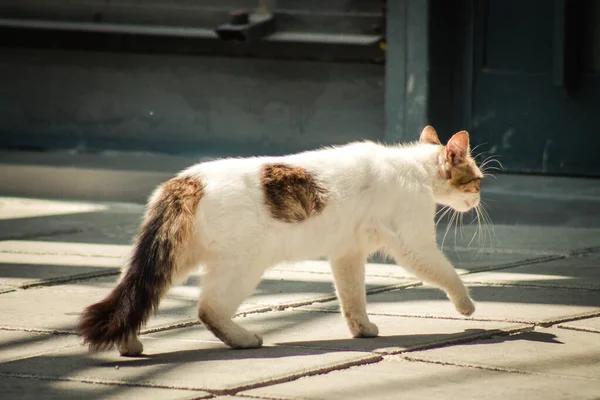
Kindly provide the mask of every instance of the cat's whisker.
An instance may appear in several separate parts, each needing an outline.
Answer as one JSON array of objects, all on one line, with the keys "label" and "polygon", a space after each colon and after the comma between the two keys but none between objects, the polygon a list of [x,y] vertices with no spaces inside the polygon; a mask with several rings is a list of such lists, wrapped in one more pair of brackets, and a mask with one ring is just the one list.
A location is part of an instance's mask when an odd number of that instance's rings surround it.
[{"label": "cat's whisker", "polygon": [[[487,144],[488,143],[483,142],[485,143],[481,143],[472,148],[471,151],[472,154],[480,147]],[[479,153],[482,154],[484,153]]]},{"label": "cat's whisker", "polygon": [[[479,249],[483,248],[482,247],[482,235],[483,227],[480,203],[476,208],[478,227],[477,231],[478,233],[478,237]],[[483,232],[483,237],[484,239],[485,235]]]},{"label": "cat's whisker", "polygon": [[477,208],[475,208],[475,214],[476,216],[471,223],[477,220],[478,223],[476,228],[467,246],[468,247],[470,247],[474,240],[479,230],[480,226],[479,220],[478,217]]},{"label": "cat's whisker", "polygon": [[445,239],[451,227],[453,222],[456,217],[457,213],[455,210],[451,209],[453,211],[452,213],[448,224],[444,235],[442,241],[441,245],[441,249],[443,250],[445,241]]},{"label": "cat's whisker", "polygon": [[489,177],[495,179],[496,179],[498,178],[494,175],[489,173],[483,172],[482,173],[483,177],[486,178],[484,177]]},{"label": "cat's whisker", "polygon": [[441,220],[442,221],[447,214],[452,210],[450,206],[445,206],[445,211],[439,216],[437,221],[435,225],[436,225],[436,229],[437,227]]},{"label": "cat's whisker", "polygon": [[[504,168],[501,162],[498,159],[489,157],[487,158],[479,165],[480,170],[485,170],[494,169],[500,171],[504,169]],[[496,165],[493,164],[496,163]]]},{"label": "cat's whisker", "polygon": [[435,216],[437,217],[438,215],[444,211],[448,210],[451,207],[446,205],[446,206],[439,207],[441,208],[436,212]]},{"label": "cat's whisker", "polygon": [[478,226],[480,229],[478,240],[480,244],[480,249],[485,248],[486,244],[489,238],[489,245],[492,249],[494,246],[494,237],[497,239],[496,233],[492,223],[489,215],[485,209],[485,205],[482,201],[476,208],[478,216]]},{"label": "cat's whisker", "polygon": [[488,226],[490,242],[490,247],[493,248],[494,246],[494,242],[498,242],[500,240],[499,239],[496,233],[495,228],[490,217],[488,212],[485,207],[485,203],[481,203],[481,209],[484,217]]}]

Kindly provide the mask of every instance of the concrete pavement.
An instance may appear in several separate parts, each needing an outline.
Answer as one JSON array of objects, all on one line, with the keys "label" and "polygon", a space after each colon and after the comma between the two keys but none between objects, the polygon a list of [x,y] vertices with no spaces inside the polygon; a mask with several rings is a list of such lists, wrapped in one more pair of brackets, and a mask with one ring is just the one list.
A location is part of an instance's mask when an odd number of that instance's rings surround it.
[{"label": "concrete pavement", "polygon": [[460,317],[441,291],[424,285],[393,264],[374,258],[367,268],[368,311],[380,330],[380,338],[352,339],[339,312],[327,263],[318,261],[279,265],[268,272],[254,295],[243,304],[238,317],[242,325],[265,336],[265,347],[253,350],[229,350],[201,326],[195,317],[199,275],[194,275],[185,283],[173,288],[143,332],[145,352],[141,358],[121,358],[116,351],[90,355],[73,333],[80,310],[106,295],[114,285],[142,211],[140,204],[0,197],[0,391],[2,398],[145,398],[176,399],[303,399],[448,399],[459,398],[600,399],[600,180],[500,176],[484,193],[495,229],[479,234],[473,224],[447,230],[445,220],[439,224],[439,241],[469,286],[478,308],[471,318]]}]

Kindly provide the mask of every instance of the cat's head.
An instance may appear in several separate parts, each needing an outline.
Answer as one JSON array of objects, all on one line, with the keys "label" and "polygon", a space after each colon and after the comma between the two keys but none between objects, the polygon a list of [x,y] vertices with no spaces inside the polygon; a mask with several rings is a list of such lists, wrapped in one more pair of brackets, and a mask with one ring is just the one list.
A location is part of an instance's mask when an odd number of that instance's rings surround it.
[{"label": "cat's head", "polygon": [[437,166],[439,178],[433,189],[436,202],[440,204],[447,205],[460,212],[466,212],[479,205],[480,201],[480,187],[483,175],[470,153],[469,134],[465,131],[461,131],[453,135],[448,141],[445,146],[441,144],[434,127],[428,126],[423,129],[420,138],[421,142],[440,146],[440,151],[437,161]]}]

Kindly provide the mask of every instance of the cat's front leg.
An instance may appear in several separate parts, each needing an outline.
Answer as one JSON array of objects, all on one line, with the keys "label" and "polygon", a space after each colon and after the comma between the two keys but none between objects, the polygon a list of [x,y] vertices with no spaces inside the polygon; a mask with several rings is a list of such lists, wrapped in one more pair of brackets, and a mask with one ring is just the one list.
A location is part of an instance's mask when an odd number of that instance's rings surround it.
[{"label": "cat's front leg", "polygon": [[342,257],[337,257],[331,260],[331,265],[335,283],[337,295],[340,301],[343,313],[350,331],[353,337],[374,337],[378,335],[378,327],[374,324],[370,322],[366,310],[365,269],[365,257],[361,255],[347,255]]},{"label": "cat's front leg", "polygon": [[424,281],[440,288],[445,291],[449,298],[453,303],[457,311],[465,316],[469,316],[473,314],[475,310],[475,305],[470,297],[467,289],[452,265],[441,251],[437,247],[435,241],[422,238],[418,241],[412,240],[408,243],[399,240],[395,237],[388,237],[386,241],[386,248],[399,265],[403,267],[418,278]]}]

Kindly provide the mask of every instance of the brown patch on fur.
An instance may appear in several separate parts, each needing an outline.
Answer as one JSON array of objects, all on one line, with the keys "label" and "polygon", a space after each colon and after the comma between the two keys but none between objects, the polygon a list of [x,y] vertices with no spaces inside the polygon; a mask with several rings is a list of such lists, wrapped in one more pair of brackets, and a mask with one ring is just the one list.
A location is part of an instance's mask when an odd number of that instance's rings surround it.
[{"label": "brown patch on fur", "polygon": [[127,340],[128,335],[137,333],[148,318],[151,312],[156,310],[161,299],[171,283],[171,279],[187,253],[186,248],[192,238],[196,208],[203,193],[203,185],[198,179],[191,177],[176,177],[164,183],[157,198],[150,204],[136,240],[134,251],[128,268],[119,283],[105,299],[86,308],[79,321],[78,332],[91,350],[104,350]]},{"label": "brown patch on fur", "polygon": [[476,193],[480,191],[480,186],[482,175],[474,160],[470,156],[465,163],[451,167],[449,183],[453,186],[465,192]]},{"label": "brown patch on fur", "polygon": [[318,215],[325,207],[327,190],[321,186],[309,172],[302,168],[283,164],[268,164],[263,167],[261,175],[261,183],[263,190],[265,203],[274,219],[289,223],[300,222],[314,215]]}]

